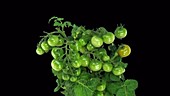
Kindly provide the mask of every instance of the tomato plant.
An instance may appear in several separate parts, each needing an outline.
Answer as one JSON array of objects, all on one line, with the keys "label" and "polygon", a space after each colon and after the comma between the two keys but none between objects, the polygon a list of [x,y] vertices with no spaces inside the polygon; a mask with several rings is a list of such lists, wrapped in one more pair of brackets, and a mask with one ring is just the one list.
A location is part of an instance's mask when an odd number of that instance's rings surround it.
[{"label": "tomato plant", "polygon": [[[131,52],[131,47],[127,44],[119,44],[115,43],[116,39],[122,39],[126,37],[127,33],[127,29],[121,25],[116,28],[114,32],[106,30],[106,28],[102,27],[97,28],[96,30],[92,29],[88,29],[84,26],[80,26],[73,24],[69,21],[64,21],[64,18],[55,17],[55,16],[49,19],[49,23],[53,21],[53,27],[55,27],[54,31],[50,32],[44,32],[45,34],[40,40],[36,48],[36,54],[41,55],[50,52],[52,57],[51,66],[52,72],[56,78],[57,85],[53,92],[58,92],[62,89],[61,93],[65,96],[135,96],[135,91],[138,86],[137,80],[133,79],[126,79],[124,75],[126,68],[128,64],[122,61],[122,59],[129,56]],[[68,35],[67,36],[65,29],[69,32],[72,34]]]}]

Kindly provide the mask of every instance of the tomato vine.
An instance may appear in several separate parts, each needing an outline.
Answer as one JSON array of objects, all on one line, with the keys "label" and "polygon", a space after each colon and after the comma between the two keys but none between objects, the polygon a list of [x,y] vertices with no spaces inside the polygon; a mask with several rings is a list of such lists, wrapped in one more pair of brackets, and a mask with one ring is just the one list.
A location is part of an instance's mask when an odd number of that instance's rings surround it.
[{"label": "tomato vine", "polygon": [[[38,55],[42,55],[46,53],[50,52],[53,59],[51,62],[51,66],[52,72],[56,78],[57,85],[53,92],[58,92],[61,88],[65,90],[60,92],[66,96],[135,96],[135,91],[138,86],[137,80],[133,79],[126,79],[124,75],[127,67],[128,63],[123,62],[122,59],[130,55],[131,49],[128,44],[123,44],[117,45],[113,42],[117,39],[124,39],[127,35],[127,29],[122,25],[117,27],[114,32],[109,31],[102,27],[97,28],[96,30],[92,29],[88,29],[84,26],[80,26],[73,24],[69,21],[64,21],[64,18],[60,18],[55,16],[50,18],[48,23],[50,23],[54,20],[53,25],[56,29],[52,32],[44,32],[45,34],[41,39],[37,45],[36,52]],[[70,28],[71,35],[67,36],[65,29]]]}]

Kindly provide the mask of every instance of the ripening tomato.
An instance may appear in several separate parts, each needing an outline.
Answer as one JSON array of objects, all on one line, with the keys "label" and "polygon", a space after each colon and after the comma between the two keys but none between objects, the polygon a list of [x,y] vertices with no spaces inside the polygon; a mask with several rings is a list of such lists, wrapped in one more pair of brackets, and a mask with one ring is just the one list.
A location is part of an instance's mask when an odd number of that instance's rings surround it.
[{"label": "ripening tomato", "polygon": [[118,52],[119,56],[122,57],[126,57],[130,55],[131,51],[131,50],[130,46],[126,44],[123,44],[119,47]]}]

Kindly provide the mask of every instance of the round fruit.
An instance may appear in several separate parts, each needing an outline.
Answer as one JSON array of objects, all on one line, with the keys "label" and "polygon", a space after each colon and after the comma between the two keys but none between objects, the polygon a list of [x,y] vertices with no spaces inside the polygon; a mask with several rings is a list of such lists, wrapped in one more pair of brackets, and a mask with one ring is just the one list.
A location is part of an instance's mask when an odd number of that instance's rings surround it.
[{"label": "round fruit", "polygon": [[103,45],[103,41],[102,38],[101,38],[97,36],[93,36],[91,39],[91,42],[94,47],[101,47]]},{"label": "round fruit", "polygon": [[107,32],[104,36],[103,34],[103,42],[107,44],[109,44],[113,43],[115,39],[115,35],[111,32]]},{"label": "round fruit", "polygon": [[118,27],[117,27],[114,33],[117,38],[120,39],[125,38],[127,35],[127,29],[122,26]]},{"label": "round fruit", "polygon": [[130,55],[131,51],[131,49],[129,45],[124,44],[120,46],[118,52],[119,56],[122,57],[126,57]]},{"label": "round fruit", "polygon": [[59,39],[57,35],[51,35],[48,39],[47,41],[49,45],[53,47],[53,46],[57,46]]}]

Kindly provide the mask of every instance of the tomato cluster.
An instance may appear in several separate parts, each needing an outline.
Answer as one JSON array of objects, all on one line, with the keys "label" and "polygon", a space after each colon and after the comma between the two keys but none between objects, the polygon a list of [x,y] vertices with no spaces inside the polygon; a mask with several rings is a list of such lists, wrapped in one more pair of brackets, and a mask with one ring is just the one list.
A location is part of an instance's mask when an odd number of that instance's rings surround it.
[{"label": "tomato cluster", "polygon": [[[127,29],[122,26],[118,26],[114,32],[108,31],[105,28],[101,27],[96,30],[91,30],[86,28],[82,26],[78,26],[74,24],[74,25],[70,26],[72,27],[71,32],[71,36],[66,36],[63,26],[57,26],[56,31],[47,33],[47,35],[43,36],[43,37],[37,46],[36,52],[38,55],[42,55],[50,51],[53,58],[51,62],[51,66],[53,71],[56,75],[59,80],[65,81],[76,82],[83,71],[90,72],[88,73],[93,74],[101,79],[102,75],[102,72],[109,73],[110,73],[116,76],[121,76],[125,71],[125,67],[122,62],[121,59],[130,55],[131,51],[131,49],[129,45],[125,44],[118,45],[118,46],[113,43],[116,39],[122,39],[126,37],[127,35]],[[103,92],[106,88],[106,82],[102,82],[104,80],[101,80],[101,83],[96,88],[98,96],[102,96]]]}]

